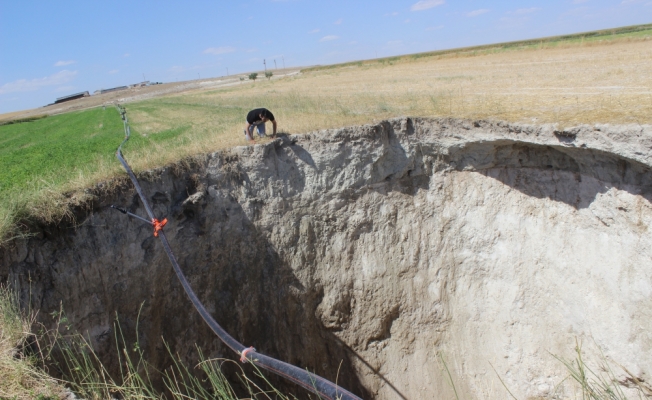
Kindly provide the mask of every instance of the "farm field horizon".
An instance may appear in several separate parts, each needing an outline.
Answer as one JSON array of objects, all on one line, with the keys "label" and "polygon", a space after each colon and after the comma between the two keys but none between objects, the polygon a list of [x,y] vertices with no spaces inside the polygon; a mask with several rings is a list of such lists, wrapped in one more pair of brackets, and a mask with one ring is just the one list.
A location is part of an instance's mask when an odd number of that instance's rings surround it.
[{"label": "farm field horizon", "polygon": [[[136,171],[141,171],[172,163],[187,157],[247,143],[242,136],[243,121],[247,111],[259,107],[268,107],[278,119],[280,133],[292,134],[369,123],[400,116],[489,119],[528,124],[556,124],[561,128],[584,124],[651,124],[652,118],[652,29],[601,40],[569,40],[515,48],[490,48],[480,51],[424,56],[406,56],[313,68],[294,75],[241,81],[222,87],[197,88],[138,101],[122,103],[127,109],[135,141],[125,152]],[[87,146],[84,159],[100,160],[81,167],[71,160],[64,140],[94,141],[101,123],[92,110],[74,112],[88,116],[88,128],[72,136],[61,135],[61,156],[52,155],[61,163],[60,169],[53,165],[45,170],[38,165],[18,162],[1,178],[0,196],[7,201],[2,211],[3,233],[22,217],[52,220],[61,216],[65,196],[122,174],[118,162],[111,163],[112,152]],[[59,118],[67,118],[63,113],[36,121],[0,127],[0,140],[9,145],[4,152],[38,150],[38,135],[32,135],[34,143],[28,141],[13,150],[7,135],[20,127],[45,130]],[[17,187],[30,188],[15,192],[5,183],[16,179],[6,175],[17,168],[23,178]],[[113,132],[102,131],[103,143],[113,134],[116,148],[124,136],[121,128]],[[112,98],[105,106],[121,101]]]}]

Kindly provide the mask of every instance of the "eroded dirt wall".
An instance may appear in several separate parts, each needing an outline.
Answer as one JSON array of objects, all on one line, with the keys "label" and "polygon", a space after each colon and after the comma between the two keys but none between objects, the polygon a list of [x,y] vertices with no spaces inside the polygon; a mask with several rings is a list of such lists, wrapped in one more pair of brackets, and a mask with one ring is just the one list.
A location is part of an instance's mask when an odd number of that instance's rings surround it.
[{"label": "eroded dirt wall", "polygon": [[[366,126],[283,137],[270,144],[242,147],[208,155],[189,172],[167,168],[140,176],[157,215],[169,217],[166,233],[191,284],[217,321],[245,345],[335,380],[349,389],[367,398],[390,399],[447,398],[451,395],[438,353],[443,356],[463,397],[505,399],[506,393],[496,373],[518,398],[572,394],[570,385],[557,386],[568,374],[552,354],[571,358],[576,339],[587,341],[643,379],[651,370],[652,252],[651,159],[652,131],[651,127],[580,127],[560,133],[551,126],[520,126],[482,121],[402,119]],[[89,332],[95,346],[109,356],[113,350],[113,320],[117,311],[127,331],[134,330],[141,303],[139,334],[149,359],[164,368],[170,361],[159,339],[162,335],[189,363],[196,362],[195,342],[211,357],[234,357],[210,332],[188,302],[151,228],[107,208],[110,203],[128,207],[131,212],[145,215],[132,189],[127,186],[112,198],[97,198],[92,211],[79,226],[44,226],[37,236],[2,251],[1,279],[17,283],[24,299],[31,298],[44,319],[62,303],[75,329]]]}]

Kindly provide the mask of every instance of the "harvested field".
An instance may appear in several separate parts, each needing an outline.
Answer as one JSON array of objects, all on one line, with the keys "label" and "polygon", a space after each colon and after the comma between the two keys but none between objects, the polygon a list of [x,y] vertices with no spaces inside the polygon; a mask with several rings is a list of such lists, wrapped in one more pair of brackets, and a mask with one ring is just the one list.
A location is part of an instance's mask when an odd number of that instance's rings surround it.
[{"label": "harvested field", "polygon": [[630,123],[643,124],[652,122],[652,41],[645,39],[635,41],[501,52],[476,56],[432,58],[319,70],[275,81],[261,81],[253,85],[176,95],[169,98],[136,103],[130,106],[133,125],[138,132],[150,134],[180,126],[188,126],[187,135],[197,147],[187,146],[178,151],[192,153],[241,143],[240,133],[243,114],[249,107],[266,106],[274,111],[279,120],[281,131],[292,133],[357,124],[371,123],[383,119],[402,115],[480,119],[497,119],[521,123],[557,123],[561,128],[581,124],[607,123],[618,124]]}]

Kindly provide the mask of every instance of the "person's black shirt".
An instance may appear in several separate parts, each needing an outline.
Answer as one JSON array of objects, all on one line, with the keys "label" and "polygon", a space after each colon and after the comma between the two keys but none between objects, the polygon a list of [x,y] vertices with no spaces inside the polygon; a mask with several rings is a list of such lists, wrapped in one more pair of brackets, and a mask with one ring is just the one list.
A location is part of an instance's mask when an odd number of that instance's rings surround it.
[{"label": "person's black shirt", "polygon": [[273,115],[270,111],[265,108],[258,108],[260,109],[255,109],[250,111],[247,115],[246,119],[249,124],[253,124],[261,121],[260,115],[262,114],[263,116],[267,118],[271,121],[274,121],[275,119]]}]

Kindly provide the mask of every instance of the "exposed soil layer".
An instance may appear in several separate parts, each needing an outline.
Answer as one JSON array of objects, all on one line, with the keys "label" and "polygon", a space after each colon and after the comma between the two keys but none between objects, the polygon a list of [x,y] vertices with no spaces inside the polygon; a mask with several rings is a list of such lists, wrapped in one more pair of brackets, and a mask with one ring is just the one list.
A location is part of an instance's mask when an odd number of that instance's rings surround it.
[{"label": "exposed soil layer", "polygon": [[[552,354],[571,358],[576,338],[621,364],[641,379],[652,370],[652,267],[652,174],[652,126],[584,126],[561,132],[549,126],[512,125],[499,122],[402,118],[366,126],[282,137],[269,144],[235,148],[206,156],[190,168],[166,168],[139,175],[157,216],[169,218],[165,231],[191,284],[216,320],[243,344],[326,377],[367,398],[390,399],[449,398],[451,393],[438,354],[442,355],[463,398],[506,398],[496,372],[518,398],[572,394],[568,382],[556,387],[568,374]],[[187,299],[150,227],[107,208],[111,203],[126,207],[135,214],[146,215],[132,188],[127,186],[114,196],[97,197],[78,225],[42,226],[33,238],[16,242],[1,253],[0,281],[13,281],[49,325],[48,314],[62,304],[75,330],[89,333],[93,343],[115,369],[113,323],[117,311],[125,332],[135,331],[138,310],[140,343],[150,361],[163,369],[170,361],[160,341],[162,335],[189,364],[197,361],[195,343],[210,357],[236,357],[211,334]]]}]

